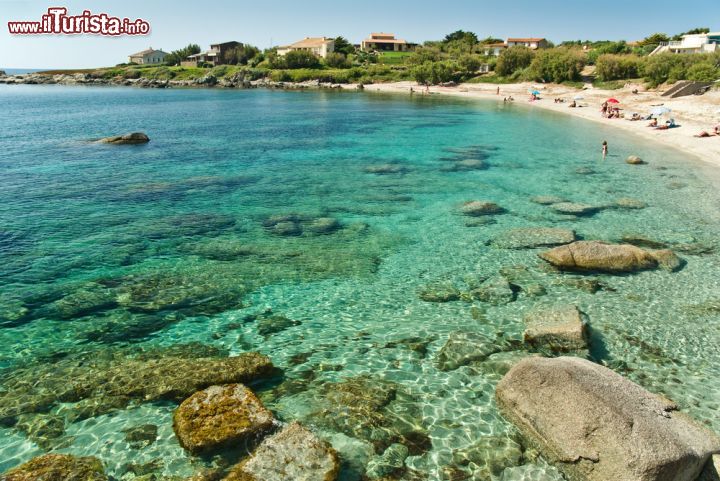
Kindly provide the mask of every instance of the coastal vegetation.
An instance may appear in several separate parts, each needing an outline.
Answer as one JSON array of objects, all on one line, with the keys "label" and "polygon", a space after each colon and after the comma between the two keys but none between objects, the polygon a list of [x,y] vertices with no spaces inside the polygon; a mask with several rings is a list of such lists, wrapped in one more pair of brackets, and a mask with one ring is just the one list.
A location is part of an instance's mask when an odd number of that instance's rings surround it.
[{"label": "coastal vegetation", "polygon": [[322,59],[308,51],[293,51],[280,56],[275,47],[264,51],[247,44],[236,47],[225,53],[220,66],[202,65],[195,67],[180,67],[181,60],[200,51],[200,46],[192,43],[181,49],[170,52],[163,66],[147,66],[132,64],[120,64],[115,67],[86,71],[56,71],[51,73],[86,73],[106,79],[192,80],[204,78],[246,80],[267,79],[276,82],[302,82],[314,80],[331,83],[355,83],[366,84],[409,80],[432,85],[456,82],[509,83],[523,81],[563,83],[573,85],[589,82],[609,88],[620,88],[626,81],[643,82],[650,87],[685,80],[712,82],[720,78],[720,53],[685,55],[666,53],[649,56],[661,43],[679,39],[681,35],[707,32],[707,28],[697,28],[672,36],[659,32],[636,42],[616,41],[565,41],[556,46],[549,42],[546,48],[533,49],[522,46],[503,48],[499,55],[493,55],[492,46],[501,42],[499,38],[488,37],[481,40],[476,33],[460,30],[450,33],[438,41],[428,41],[410,51],[370,52],[360,50],[343,37],[335,37],[335,50]]}]

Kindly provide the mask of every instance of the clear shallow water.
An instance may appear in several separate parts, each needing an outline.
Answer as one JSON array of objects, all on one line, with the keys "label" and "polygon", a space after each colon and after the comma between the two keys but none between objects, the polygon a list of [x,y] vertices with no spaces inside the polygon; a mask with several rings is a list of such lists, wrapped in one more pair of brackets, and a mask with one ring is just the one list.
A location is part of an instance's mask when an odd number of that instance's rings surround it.
[{"label": "clear shallow water", "polygon": [[[286,372],[282,383],[257,388],[265,402],[281,420],[299,419],[317,429],[339,449],[346,461],[342,479],[357,479],[367,459],[397,439],[353,425],[327,419],[329,393],[348,386],[369,394],[360,403],[378,402],[371,424],[413,446],[403,479],[486,479],[480,463],[463,461],[479,440],[496,439],[498,454],[512,452],[513,429],[497,414],[492,395],[500,375],[477,364],[446,372],[438,369],[437,354],[453,332],[475,332],[521,340],[524,314],[534,306],[573,302],[587,314],[594,334],[591,355],[651,390],[668,395],[698,419],[719,431],[720,333],[719,253],[720,196],[703,169],[677,151],[657,148],[603,126],[512,105],[444,99],[323,92],[104,89],[12,86],[0,88],[0,173],[0,323],[0,394],[12,397],[4,382],[25,366],[50,375],[59,359],[160,348],[196,342],[234,354],[257,349]],[[184,477],[210,461],[186,457],[171,433],[172,404],[144,404],[72,422],[72,404],[58,403],[50,412],[66,418],[63,433],[41,448],[19,429],[0,428],[0,471],[47,450],[100,456],[113,476],[131,478],[128,465],[156,461],[157,472]],[[631,233],[683,248],[687,264],[681,272],[652,271],[629,276],[580,276],[553,272],[536,257],[540,249],[508,250],[487,244],[510,227],[553,226],[575,229],[582,238],[616,241]],[[532,298],[521,291],[513,303],[497,306],[479,302],[428,303],[418,297],[427,285],[450,284],[467,291],[469,283],[513,266],[525,266],[547,295]],[[627,196],[649,204],[641,210],[605,209],[592,217],[566,217],[529,200],[535,195],[554,195],[593,205],[606,205]],[[527,451],[494,480],[559,479],[553,469]],[[459,214],[463,201],[492,200],[508,210],[491,224],[467,227],[474,219]],[[146,146],[116,147],[86,143],[87,139],[137,130],[148,132],[153,141]],[[122,430],[150,423],[158,426],[158,440],[146,447],[130,446]],[[283,236],[267,217],[295,213],[299,222],[281,225],[303,235]],[[461,158],[482,158],[490,167],[482,171],[449,171]],[[600,279],[607,288],[593,294],[575,287],[577,279]],[[320,234],[315,219],[330,217],[341,224]],[[651,162],[646,166],[628,166],[623,159],[635,153]],[[379,175],[364,169],[391,163],[399,172]],[[601,140],[610,140],[611,156],[603,163],[598,154]],[[267,310],[295,321],[281,327],[279,318],[256,316]]]}]

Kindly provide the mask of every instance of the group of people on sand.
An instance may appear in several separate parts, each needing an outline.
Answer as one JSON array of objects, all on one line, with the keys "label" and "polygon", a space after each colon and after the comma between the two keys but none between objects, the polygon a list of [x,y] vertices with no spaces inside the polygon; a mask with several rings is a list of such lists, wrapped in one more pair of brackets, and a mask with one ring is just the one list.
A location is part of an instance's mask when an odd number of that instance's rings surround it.
[{"label": "group of people on sand", "polygon": [[505,97],[503,101],[505,102],[503,103],[512,102],[515,100],[512,96],[507,96],[509,97]]},{"label": "group of people on sand", "polygon": [[618,119],[622,117],[620,108],[616,106],[612,106],[609,102],[605,101],[601,106],[601,113],[604,117],[609,119],[618,118]]},{"label": "group of people on sand", "polygon": [[713,128],[712,133],[710,133],[706,131],[702,131],[698,134],[694,137],[702,138],[716,136],[720,136],[720,123]]}]

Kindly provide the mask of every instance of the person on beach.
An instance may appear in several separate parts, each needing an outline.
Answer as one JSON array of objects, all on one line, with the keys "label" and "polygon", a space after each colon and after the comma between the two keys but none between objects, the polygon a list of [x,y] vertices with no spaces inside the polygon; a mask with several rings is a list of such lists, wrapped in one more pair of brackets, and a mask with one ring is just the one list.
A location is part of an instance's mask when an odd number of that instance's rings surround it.
[{"label": "person on beach", "polygon": [[602,152],[603,160],[605,160],[608,154],[608,143],[605,139],[602,143]]},{"label": "person on beach", "polygon": [[498,95],[499,97],[500,93],[500,87],[498,86],[496,91],[496,95]]},{"label": "person on beach", "polygon": [[653,118],[649,124],[648,123],[648,127],[654,127],[654,128],[658,126],[658,122],[657,118]]},{"label": "person on beach", "polygon": [[601,106],[601,112],[603,115],[607,114],[608,110],[608,102],[603,102],[603,103]]},{"label": "person on beach", "polygon": [[718,134],[711,134],[706,131],[702,131],[698,134],[694,135],[694,137],[701,138],[712,137],[710,136],[717,135]]},{"label": "person on beach", "polygon": [[576,108],[577,106],[577,104],[575,100],[574,99],[570,105],[569,103],[569,108]]}]

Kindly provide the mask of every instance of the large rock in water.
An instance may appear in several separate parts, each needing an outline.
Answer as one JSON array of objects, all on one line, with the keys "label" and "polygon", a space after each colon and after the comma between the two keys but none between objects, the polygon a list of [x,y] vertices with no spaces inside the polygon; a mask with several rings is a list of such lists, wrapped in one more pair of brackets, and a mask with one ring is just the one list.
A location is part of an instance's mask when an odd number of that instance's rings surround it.
[{"label": "large rock in water", "polygon": [[150,141],[149,137],[145,133],[139,132],[133,132],[135,133],[130,133],[119,136],[113,136],[100,139],[98,142],[119,145],[144,144]]},{"label": "large rock in water", "polygon": [[623,244],[610,244],[599,241],[578,241],[567,245],[561,246],[539,254],[542,259],[561,269],[568,270],[591,270],[609,272],[631,272],[656,268],[658,264],[657,260],[648,252],[635,246]]},{"label": "large rock in water", "polygon": [[173,414],[173,426],[179,442],[184,448],[193,453],[197,453],[236,442],[242,442],[269,429],[273,423],[273,415],[261,402],[250,389],[241,384],[231,384],[222,386],[212,386],[196,393],[181,403]]},{"label": "large rock in water", "polygon": [[109,478],[104,474],[102,462],[94,457],[78,457],[62,454],[45,454],[29,461],[0,475],[0,481],[105,481]]},{"label": "large rock in water", "polygon": [[579,310],[573,305],[536,309],[525,315],[526,328],[524,332],[524,341],[533,346],[547,348],[557,352],[564,352],[582,349],[586,347],[586,325]]},{"label": "large rock in water", "polygon": [[521,361],[501,380],[496,389],[496,401],[503,415],[516,425],[528,440],[539,447],[543,455],[563,471],[570,481],[692,481],[697,478],[711,454],[720,451],[720,439],[686,415],[677,411],[677,406],[669,400],[654,394],[604,367],[580,358],[562,357],[554,359],[528,358]]},{"label": "large rock in water", "polygon": [[334,481],[337,477],[340,465],[336,451],[325,442],[319,439],[310,431],[295,421],[278,433],[265,439],[251,456],[233,468],[224,481]]},{"label": "large rock in water", "polygon": [[508,230],[501,234],[493,240],[492,244],[497,247],[511,249],[518,249],[555,246],[571,243],[577,239],[574,230],[546,227],[530,227],[528,228],[520,228]]}]

